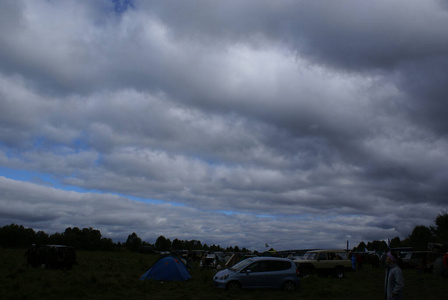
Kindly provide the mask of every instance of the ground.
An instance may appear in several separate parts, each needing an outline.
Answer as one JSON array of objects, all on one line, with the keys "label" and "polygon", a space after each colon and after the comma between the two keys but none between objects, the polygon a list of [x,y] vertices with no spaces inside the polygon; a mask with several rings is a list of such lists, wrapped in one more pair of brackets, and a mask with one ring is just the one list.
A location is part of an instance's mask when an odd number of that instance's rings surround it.
[{"label": "ground", "polygon": [[[159,258],[155,255],[126,252],[93,252],[83,251],[77,253],[79,263],[70,270],[53,270],[34,268],[26,265],[25,249],[0,249],[0,293],[3,299],[180,299],[184,300],[193,299],[312,299],[352,299],[375,300],[383,298],[384,267],[373,269],[366,265],[363,270],[346,274],[346,278],[341,279],[337,278],[312,276],[302,279],[301,288],[292,292],[287,292],[280,290],[246,290],[228,291],[214,288],[212,280],[215,270],[201,270],[196,264],[190,272],[193,279],[187,282],[168,282],[140,281],[139,277]],[[439,276],[431,274],[417,274],[416,270],[406,269],[404,273],[406,283],[405,292],[405,300],[434,300],[445,299],[448,280]]]}]

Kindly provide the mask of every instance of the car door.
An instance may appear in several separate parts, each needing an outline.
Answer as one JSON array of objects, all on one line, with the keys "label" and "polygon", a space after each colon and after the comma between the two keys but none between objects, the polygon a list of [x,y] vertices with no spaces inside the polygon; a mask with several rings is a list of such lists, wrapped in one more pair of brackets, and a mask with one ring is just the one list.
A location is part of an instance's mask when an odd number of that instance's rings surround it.
[{"label": "car door", "polygon": [[327,252],[320,252],[317,257],[318,263],[317,265],[319,269],[320,269],[324,270],[328,268]]},{"label": "car door", "polygon": [[266,271],[268,270],[267,261],[258,261],[253,263],[247,267],[241,272],[239,277],[242,287],[246,287],[250,288],[253,287],[262,287],[266,285]]},{"label": "car door", "polygon": [[265,277],[264,278],[265,282],[265,286],[268,287],[274,288],[275,287],[281,287],[284,282],[286,277],[288,277],[288,269],[291,269],[292,265],[291,262],[285,261],[268,261],[268,269],[265,273]]}]

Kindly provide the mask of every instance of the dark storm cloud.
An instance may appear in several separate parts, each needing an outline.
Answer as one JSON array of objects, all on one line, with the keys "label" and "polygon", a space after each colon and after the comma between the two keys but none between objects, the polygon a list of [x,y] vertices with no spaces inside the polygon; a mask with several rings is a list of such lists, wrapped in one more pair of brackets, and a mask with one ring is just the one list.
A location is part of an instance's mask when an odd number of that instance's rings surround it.
[{"label": "dark storm cloud", "polygon": [[249,42],[256,40],[257,36],[280,42],[300,50],[301,55],[306,54],[316,58],[319,63],[328,62],[344,69],[359,68],[380,68],[396,65],[402,61],[416,59],[429,55],[445,55],[447,48],[447,38],[444,31],[446,24],[446,11],[441,11],[441,2],[437,1],[380,1],[364,3],[354,0],[331,2],[321,0],[317,1],[283,1],[277,4],[270,1],[229,1],[211,4],[204,1],[187,2],[183,1],[172,1],[168,4],[142,2],[137,4],[148,9],[180,37],[191,39],[201,38],[230,43]]},{"label": "dark storm cloud", "polygon": [[214,6],[201,1],[190,3],[182,1],[166,5],[151,7],[157,11],[157,16],[178,38],[193,39],[204,42],[210,41],[225,47],[232,43],[248,43],[255,47],[262,47],[272,42],[281,44],[318,64],[327,66],[345,72],[379,73],[399,86],[406,97],[406,103],[400,108],[425,122],[430,122],[442,132],[446,129],[446,118],[442,118],[447,111],[443,100],[447,93],[448,79],[445,71],[447,66],[448,40],[445,30],[448,24],[447,11],[441,9],[447,2],[439,1],[389,1],[378,1],[366,3],[350,0],[336,2],[320,1],[285,1],[281,3],[244,1],[226,1]]}]

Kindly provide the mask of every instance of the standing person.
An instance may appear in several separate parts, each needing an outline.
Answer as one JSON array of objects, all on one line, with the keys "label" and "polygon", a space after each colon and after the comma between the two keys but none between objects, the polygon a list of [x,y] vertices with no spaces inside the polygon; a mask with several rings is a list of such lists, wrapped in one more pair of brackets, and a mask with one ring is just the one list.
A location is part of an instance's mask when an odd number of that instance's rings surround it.
[{"label": "standing person", "polygon": [[201,255],[201,271],[205,269],[206,269],[206,258],[207,254],[206,253],[203,253],[202,257]]},{"label": "standing person", "polygon": [[356,258],[354,254],[352,254],[351,259],[352,264],[352,268],[355,272],[356,268]]},{"label": "standing person", "polygon": [[358,266],[358,270],[362,270],[363,264],[363,255],[359,253],[358,254],[356,258],[356,262]]},{"label": "standing person", "polygon": [[399,259],[397,254],[392,252],[388,252],[386,258],[386,265],[387,267],[385,279],[385,300],[402,300],[403,298],[404,279],[402,273],[402,271],[399,265]]}]

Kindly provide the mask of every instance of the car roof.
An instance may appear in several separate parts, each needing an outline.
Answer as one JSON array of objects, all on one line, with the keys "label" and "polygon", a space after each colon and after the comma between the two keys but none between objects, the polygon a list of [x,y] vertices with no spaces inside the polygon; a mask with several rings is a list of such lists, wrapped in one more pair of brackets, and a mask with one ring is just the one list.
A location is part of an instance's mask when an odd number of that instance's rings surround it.
[{"label": "car roof", "polygon": [[311,250],[306,252],[346,252],[346,250],[342,249],[320,249],[318,250]]},{"label": "car roof", "polygon": [[253,257],[247,258],[254,261],[266,260],[279,261],[292,261],[292,260],[287,258],[273,257],[266,256],[263,256],[259,257]]}]

